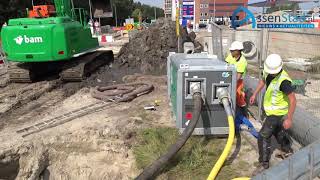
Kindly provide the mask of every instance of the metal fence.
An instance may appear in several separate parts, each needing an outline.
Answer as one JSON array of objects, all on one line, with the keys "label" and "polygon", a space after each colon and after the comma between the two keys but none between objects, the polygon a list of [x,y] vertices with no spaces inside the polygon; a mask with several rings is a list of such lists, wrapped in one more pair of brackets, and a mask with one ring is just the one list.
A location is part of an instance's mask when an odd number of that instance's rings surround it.
[{"label": "metal fence", "polygon": [[100,35],[103,34],[109,34],[113,33],[112,27],[109,25],[105,25],[107,26],[101,26],[101,30]]},{"label": "metal fence", "polygon": [[229,52],[228,49],[231,43],[236,40],[244,43],[245,48],[244,53],[249,63],[249,75],[257,78],[261,78],[262,69],[263,63],[267,56],[274,53],[278,54],[283,58],[286,69],[293,80],[293,84],[296,90],[298,102],[298,105],[304,108],[308,112],[312,113],[316,117],[320,119],[320,112],[318,106],[320,103],[320,32],[313,30],[293,30],[247,29],[239,29],[235,30],[228,28],[224,28],[215,24],[212,24],[212,40],[213,54],[217,55],[219,59],[224,59]]},{"label": "metal fence", "polygon": [[[319,141],[315,142],[317,139],[320,126],[320,38],[320,32],[313,30],[289,30],[267,29],[239,29],[235,30],[227,28],[220,27],[214,24],[212,30],[213,45],[214,49],[213,53],[224,59],[226,53],[228,53],[228,47],[233,40],[244,42],[245,49],[244,52],[247,57],[248,63],[248,75],[258,79],[262,78],[263,63],[267,56],[274,53],[279,54],[283,59],[285,64],[284,68],[289,74],[293,80],[293,85],[295,89],[298,105],[295,118],[301,118],[294,124],[293,131],[293,137],[303,145],[307,145],[314,142],[311,146],[300,150],[297,154],[261,175],[255,179],[273,179],[280,176],[286,179],[308,179],[312,179],[315,175],[320,173],[319,158]],[[258,111],[255,115],[260,121],[263,119],[262,100],[262,93],[258,99],[259,105]],[[300,166],[304,163],[307,167]]]},{"label": "metal fence", "polygon": [[320,172],[320,141],[318,141],[302,149],[293,155],[288,158],[289,159],[284,160],[275,166],[271,168],[252,178],[254,180],[277,180],[275,179],[283,180],[285,179],[292,180],[296,179],[303,180],[307,179],[312,180],[317,177]]},{"label": "metal fence", "polygon": [[216,24],[212,24],[212,42],[213,54],[217,55],[218,57],[218,59],[224,59],[223,53],[222,40],[222,33],[223,29],[217,25]]}]

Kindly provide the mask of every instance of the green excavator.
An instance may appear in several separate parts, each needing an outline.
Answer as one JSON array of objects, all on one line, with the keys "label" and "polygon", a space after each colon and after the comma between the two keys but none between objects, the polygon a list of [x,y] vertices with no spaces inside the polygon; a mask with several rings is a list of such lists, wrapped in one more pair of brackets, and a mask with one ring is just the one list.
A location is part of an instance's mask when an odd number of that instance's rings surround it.
[{"label": "green excavator", "polygon": [[3,50],[10,64],[8,70],[10,81],[15,82],[32,82],[45,74],[49,75],[53,72],[59,72],[61,79],[68,81],[80,81],[96,69],[113,61],[113,55],[112,51],[100,51],[97,38],[93,38],[88,23],[89,19],[86,12],[83,8],[75,8],[73,0],[56,0],[52,1],[44,0],[40,0],[36,2],[32,0],[33,9],[29,11],[26,18],[10,19],[7,26],[3,27],[1,33]]}]

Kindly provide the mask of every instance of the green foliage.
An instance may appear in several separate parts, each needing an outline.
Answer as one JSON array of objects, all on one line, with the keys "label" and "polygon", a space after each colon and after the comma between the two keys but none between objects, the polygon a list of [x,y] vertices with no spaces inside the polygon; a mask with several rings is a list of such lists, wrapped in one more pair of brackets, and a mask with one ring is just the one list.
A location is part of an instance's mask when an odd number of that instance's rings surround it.
[{"label": "green foliage", "polygon": [[292,10],[292,12],[295,8],[296,6],[298,11],[299,10],[299,6],[297,4],[293,3],[288,3],[290,4],[286,4],[278,6],[273,6],[267,9],[266,13],[267,11],[267,13],[271,13],[282,10]]},{"label": "green foliage", "polygon": [[157,7],[153,7],[148,5],[142,4],[139,2],[133,2],[133,0],[113,0],[113,7],[114,11],[115,9],[117,10],[117,14],[118,22],[119,22],[123,23],[127,17],[134,17],[137,22],[138,20],[138,16],[139,10],[140,10],[142,18],[142,21],[147,21],[153,19],[155,19],[155,11],[156,9],[157,18],[159,17],[163,17],[164,15],[164,13],[162,9]]},{"label": "green foliage", "polygon": [[[142,4],[139,2],[135,2],[132,0],[113,0],[113,8],[115,12],[115,8],[116,6],[118,21],[123,23],[126,18],[131,17],[135,9],[140,9],[142,13],[142,16],[143,20],[146,19],[154,19],[155,14],[154,7]],[[32,0],[0,0],[0,29],[2,25],[2,24],[12,18],[16,18],[25,17],[27,13],[26,12],[26,8],[32,8],[32,3],[31,5]],[[88,11],[89,11],[88,7],[88,0],[74,0],[74,3],[76,7],[80,7],[84,8]],[[157,16],[158,17],[163,17],[164,13],[162,9],[160,8],[156,8]]]},{"label": "green foliage", "polygon": [[157,7],[153,7],[148,5],[142,4],[139,2],[138,2],[134,4],[134,8],[136,9],[140,9],[142,12],[142,18],[145,19],[155,19],[155,13],[158,19],[158,17],[163,17],[164,15],[164,13],[162,9]]},{"label": "green foliage", "polygon": [[26,8],[30,8],[31,6],[31,0],[30,1],[26,0],[27,1],[9,0],[0,0],[0,28],[1,28],[4,22],[11,18],[24,17],[26,16]]},{"label": "green foliage", "polygon": [[132,13],[134,9],[133,7],[134,3],[133,0],[113,0],[113,6],[116,7],[117,11],[117,13],[118,19],[123,20],[131,16]]},{"label": "green foliage", "polygon": [[141,10],[137,8],[138,9],[136,9],[133,11],[131,16],[136,20],[134,21],[138,21],[140,16],[142,16],[142,14]]}]

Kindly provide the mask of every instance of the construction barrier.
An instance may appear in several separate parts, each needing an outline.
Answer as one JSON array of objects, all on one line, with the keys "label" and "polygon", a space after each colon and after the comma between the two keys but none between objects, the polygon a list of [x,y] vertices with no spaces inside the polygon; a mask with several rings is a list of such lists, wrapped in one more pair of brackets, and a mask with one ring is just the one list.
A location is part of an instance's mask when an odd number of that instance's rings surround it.
[{"label": "construction barrier", "polygon": [[130,31],[128,30],[134,30],[134,25],[132,24],[127,24],[126,26],[126,30]]},{"label": "construction barrier", "polygon": [[101,43],[107,43],[114,42],[114,39],[112,35],[100,35],[102,36],[98,36],[98,41]]},{"label": "construction barrier", "polygon": [[126,27],[113,27],[113,29],[112,27],[113,31],[121,31],[126,30]]}]

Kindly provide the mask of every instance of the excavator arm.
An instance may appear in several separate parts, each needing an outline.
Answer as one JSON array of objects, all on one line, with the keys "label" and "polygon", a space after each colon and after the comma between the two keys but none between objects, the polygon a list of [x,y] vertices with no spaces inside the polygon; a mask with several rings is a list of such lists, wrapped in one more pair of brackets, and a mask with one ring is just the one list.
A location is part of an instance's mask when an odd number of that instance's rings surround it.
[{"label": "excavator arm", "polygon": [[61,17],[66,16],[72,17],[73,19],[74,15],[74,12],[71,10],[74,9],[73,0],[54,0],[55,8],[56,8],[56,12],[57,16]]}]

